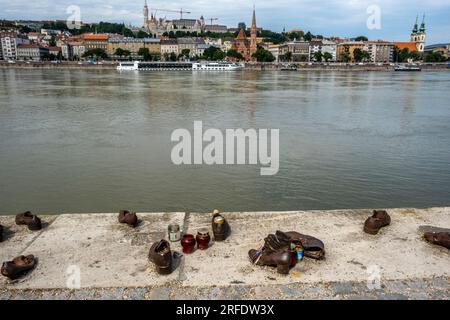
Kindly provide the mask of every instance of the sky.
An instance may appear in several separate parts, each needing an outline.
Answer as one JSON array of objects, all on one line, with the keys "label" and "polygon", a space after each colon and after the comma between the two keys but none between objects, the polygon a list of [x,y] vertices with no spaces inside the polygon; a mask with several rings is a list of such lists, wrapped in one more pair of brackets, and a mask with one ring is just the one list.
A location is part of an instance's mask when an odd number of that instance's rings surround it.
[{"label": "sky", "polygon": [[[427,44],[444,43],[450,42],[450,0],[262,0],[180,0],[176,1],[166,0],[148,0],[148,5],[151,11],[158,8],[162,9],[177,10],[182,9],[192,12],[183,17],[190,18],[199,18],[202,14],[208,23],[208,18],[220,18],[213,23],[225,24],[230,27],[237,26],[238,22],[245,22],[250,26],[253,4],[256,8],[258,26],[275,31],[298,29],[326,36],[354,37],[364,35],[373,40],[381,39],[391,41],[409,41],[409,37],[417,15],[422,19],[422,15],[426,14],[427,38]],[[28,19],[32,20],[55,19],[66,19],[71,15],[66,12],[68,7],[74,5],[80,8],[82,22],[97,22],[101,21],[130,23],[140,27],[143,23],[142,12],[144,0],[38,0],[34,1],[26,0],[0,0],[0,19]],[[380,10],[380,29],[369,29],[366,22],[374,12],[367,13],[368,8],[374,5]],[[157,16],[172,19],[179,18],[179,14],[158,11]]]}]

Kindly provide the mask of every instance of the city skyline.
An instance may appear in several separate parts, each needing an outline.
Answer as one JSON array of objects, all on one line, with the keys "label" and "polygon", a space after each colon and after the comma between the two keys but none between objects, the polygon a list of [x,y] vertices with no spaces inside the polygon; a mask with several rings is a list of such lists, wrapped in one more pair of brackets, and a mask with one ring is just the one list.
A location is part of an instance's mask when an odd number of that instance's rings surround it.
[{"label": "city skyline", "polygon": [[[427,43],[450,42],[450,22],[447,17],[450,13],[450,2],[442,0],[436,0],[425,3],[416,0],[410,1],[403,0],[397,1],[380,0],[376,3],[381,9],[381,30],[369,30],[366,25],[369,15],[366,10],[374,2],[366,0],[331,0],[324,3],[317,3],[311,0],[296,0],[292,1],[282,0],[275,3],[265,0],[255,0],[242,3],[233,2],[229,0],[216,0],[213,5],[204,0],[196,0],[188,1],[182,0],[169,2],[148,0],[148,5],[151,11],[155,8],[190,10],[191,14],[185,16],[185,18],[197,18],[202,14],[208,22],[208,18],[220,18],[213,23],[223,24],[231,27],[236,26],[240,21],[250,25],[253,5],[256,6],[259,27],[279,32],[283,30],[298,29],[326,36],[354,37],[362,34],[372,39],[380,39],[396,41],[408,40],[416,16],[426,14],[428,34]],[[98,22],[102,21],[131,23],[136,26],[141,26],[142,22],[144,0],[131,3],[126,3],[116,0],[81,0],[77,1],[69,0],[48,0],[44,3],[32,3],[19,0],[12,3],[0,0],[2,8],[2,15],[0,19],[24,19],[28,20],[63,19],[68,17],[67,8],[72,5],[78,5],[81,10],[81,21],[86,22]],[[164,13],[160,12],[157,16],[167,16],[170,20],[179,18],[178,14]]]}]

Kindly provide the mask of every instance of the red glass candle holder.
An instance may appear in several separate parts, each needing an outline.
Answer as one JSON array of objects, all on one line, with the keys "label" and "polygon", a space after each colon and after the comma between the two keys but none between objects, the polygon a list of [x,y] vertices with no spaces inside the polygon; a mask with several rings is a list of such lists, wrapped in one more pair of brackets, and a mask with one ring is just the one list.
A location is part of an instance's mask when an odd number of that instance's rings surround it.
[{"label": "red glass candle holder", "polygon": [[198,231],[196,238],[198,249],[203,250],[204,250],[208,249],[211,238],[209,234],[208,230],[202,230]]},{"label": "red glass candle holder", "polygon": [[195,250],[196,240],[194,236],[190,234],[185,234],[182,239],[181,242],[183,253],[187,254],[191,254]]}]

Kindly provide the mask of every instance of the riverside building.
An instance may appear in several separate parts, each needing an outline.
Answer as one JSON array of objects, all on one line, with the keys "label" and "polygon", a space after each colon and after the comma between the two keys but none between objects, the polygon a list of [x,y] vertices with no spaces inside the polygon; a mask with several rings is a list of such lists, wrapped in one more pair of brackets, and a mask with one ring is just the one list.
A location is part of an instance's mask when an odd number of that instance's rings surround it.
[{"label": "riverside building", "polygon": [[40,46],[35,44],[21,44],[17,46],[17,60],[30,61],[42,61],[45,57],[49,55],[49,49]]},{"label": "riverside building", "polygon": [[17,51],[18,45],[25,44],[30,44],[29,40],[23,37],[19,36],[18,31],[0,31],[0,59],[5,60],[17,60]]},{"label": "riverside building", "polygon": [[107,51],[108,56],[113,56],[117,49],[121,49],[130,51],[132,57],[136,58],[140,49],[143,48],[148,48],[150,52],[157,53],[161,53],[161,42],[159,38],[111,38],[108,40]]}]

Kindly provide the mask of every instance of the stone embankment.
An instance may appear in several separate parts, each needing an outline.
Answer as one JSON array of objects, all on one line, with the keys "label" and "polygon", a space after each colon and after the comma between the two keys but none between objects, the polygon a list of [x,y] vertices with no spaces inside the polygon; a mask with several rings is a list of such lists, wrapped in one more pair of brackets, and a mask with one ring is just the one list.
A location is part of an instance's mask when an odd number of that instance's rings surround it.
[{"label": "stone embankment", "polygon": [[[167,225],[177,223],[188,233],[196,233],[201,227],[210,227],[211,215],[202,213],[137,213],[142,222],[134,229],[118,223],[116,214],[70,214],[41,216],[44,222],[42,231],[33,232],[22,226],[15,225],[13,216],[0,216],[0,222],[5,228],[5,241],[0,244],[0,260],[5,261],[20,255],[34,254],[39,260],[36,269],[19,280],[11,281],[3,277],[0,280],[0,299],[293,299],[450,299],[450,250],[423,241],[423,232],[433,226],[450,229],[450,208],[433,208],[429,209],[388,209],[393,223],[375,236],[362,233],[363,225],[371,210],[302,211],[296,212],[242,212],[224,213],[232,228],[232,235],[224,242],[213,243],[208,250],[183,256],[176,270],[170,276],[158,276],[147,258],[148,250],[153,242],[167,237]],[[277,230],[296,231],[317,237],[325,243],[326,259],[318,261],[307,258],[287,275],[279,275],[274,268],[253,266],[247,258],[247,250],[260,247],[265,236]],[[180,243],[172,243],[172,249],[181,253]]]},{"label": "stone embankment", "polygon": [[19,69],[67,69],[90,70],[115,70],[118,64],[114,62],[103,62],[99,64],[94,64],[71,62],[63,62],[59,63],[47,62],[22,62],[18,61],[14,63],[9,63],[4,61],[0,61],[0,68]]},{"label": "stone embankment", "polygon": [[[94,64],[71,62],[51,63],[53,62],[21,62],[9,63],[4,61],[0,61],[0,68],[33,69],[69,69],[92,70],[115,70],[118,64],[115,62],[108,61],[98,64]],[[376,65],[368,64],[364,65],[352,64],[318,64],[296,63],[297,68],[296,72],[307,71],[349,71],[366,72],[370,71],[389,72],[394,72],[394,65]],[[279,71],[286,65],[279,63],[247,63],[245,66],[245,70],[267,71]],[[422,65],[422,71],[450,71],[450,65],[444,63],[442,64],[426,64]]]},{"label": "stone embankment", "polygon": [[[354,64],[335,63],[325,64],[294,63],[289,65],[291,66],[295,65],[298,70],[289,70],[290,72],[313,71],[347,71],[368,72],[372,71],[385,72],[394,72],[395,65],[390,65],[362,64],[364,65]],[[281,69],[288,64],[272,63],[249,63],[245,65],[247,70],[274,71],[282,70]],[[450,67],[449,64],[442,63],[444,64],[425,64],[421,65],[423,71],[450,71]]]}]

